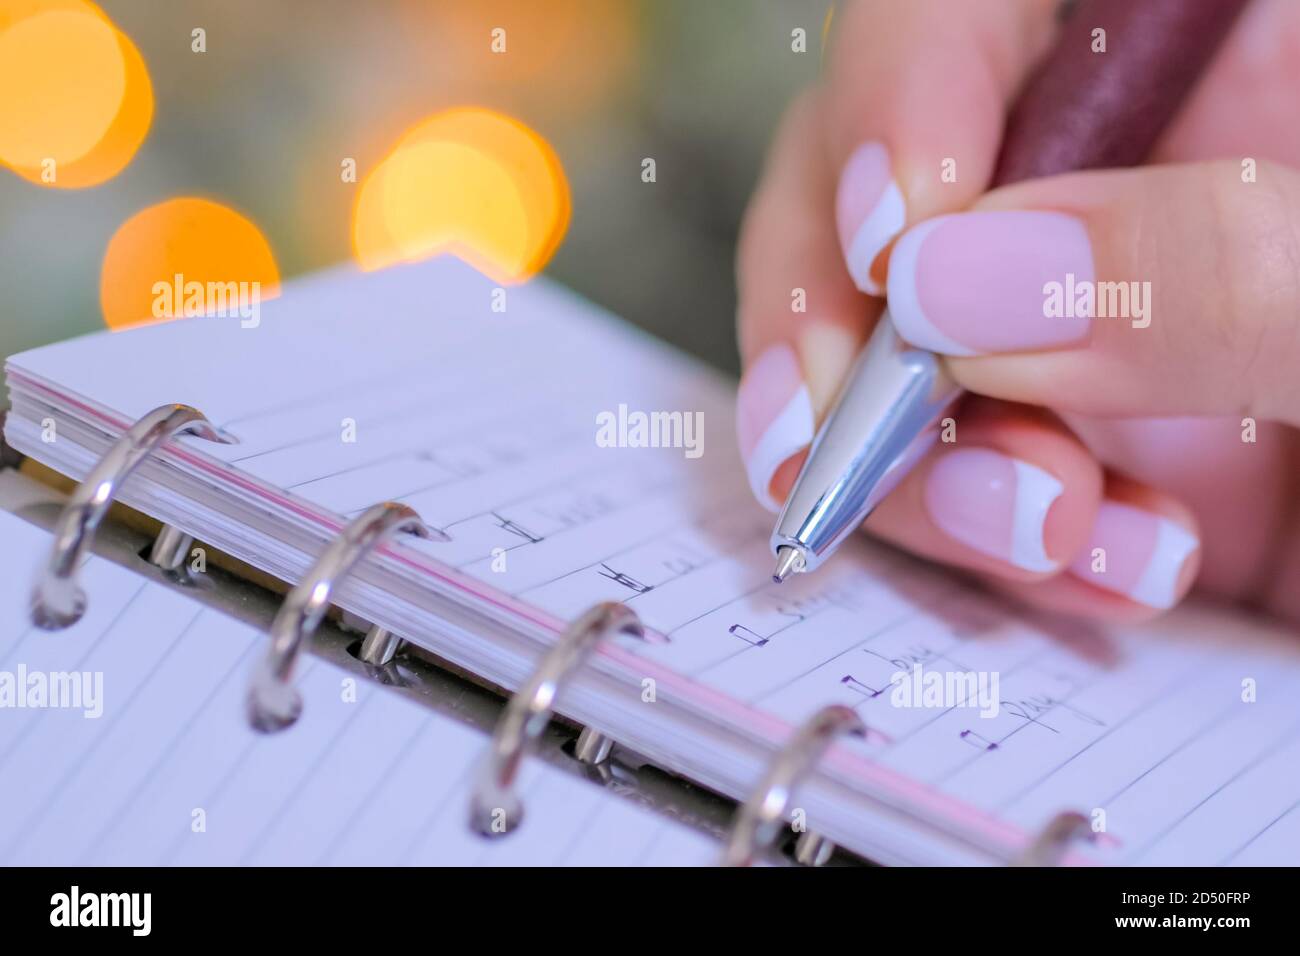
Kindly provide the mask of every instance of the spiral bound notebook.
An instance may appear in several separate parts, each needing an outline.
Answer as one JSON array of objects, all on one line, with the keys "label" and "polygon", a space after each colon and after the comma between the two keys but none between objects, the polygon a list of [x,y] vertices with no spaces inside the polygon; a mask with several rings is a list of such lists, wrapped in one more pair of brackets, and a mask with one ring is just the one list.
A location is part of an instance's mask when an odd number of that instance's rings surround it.
[{"label": "spiral bound notebook", "polygon": [[33,627],[25,614],[31,555],[48,547],[48,533],[0,510],[0,614],[0,674],[14,674],[26,707],[14,707],[0,723],[0,776],[21,786],[6,786],[0,798],[0,860],[8,864],[244,864],[687,865],[711,862],[717,853],[713,840],[535,761],[527,767],[521,787],[532,814],[548,824],[520,829],[520,838],[487,843],[464,827],[466,793],[474,760],[487,744],[482,734],[320,660],[308,662],[299,677],[313,704],[291,735],[258,735],[241,720],[247,670],[261,640],[256,630],[115,564],[93,556],[83,568],[89,611],[79,623],[54,637]]},{"label": "spiral bound notebook", "polygon": [[[504,689],[517,690],[571,622],[602,602],[620,602],[643,622],[649,639],[607,639],[565,683],[557,710],[671,771],[738,800],[749,793],[783,742],[817,709],[834,702],[854,709],[867,734],[835,743],[800,790],[800,811],[820,835],[883,864],[1008,863],[1062,810],[1084,815],[1092,832],[1067,858],[1078,863],[1300,863],[1300,712],[1300,643],[1292,635],[1207,607],[1180,611],[1149,627],[1097,630],[1016,612],[891,550],[858,541],[816,574],[773,585],[767,541],[771,518],[751,502],[733,444],[731,381],[543,280],[507,290],[504,312],[490,282],[450,258],[372,275],[343,269],[290,284],[253,329],[212,317],[81,338],[9,358],[8,443],[65,475],[81,480],[134,421],[167,402],[197,407],[233,444],[182,436],[151,453],[115,494],[124,503],[292,585],[349,522],[383,499],[406,503],[448,540],[392,539],[365,557],[332,597],[340,607]],[[998,677],[998,693],[982,707],[900,704],[896,692],[918,669],[937,676]],[[332,703],[300,678],[304,716]]]}]

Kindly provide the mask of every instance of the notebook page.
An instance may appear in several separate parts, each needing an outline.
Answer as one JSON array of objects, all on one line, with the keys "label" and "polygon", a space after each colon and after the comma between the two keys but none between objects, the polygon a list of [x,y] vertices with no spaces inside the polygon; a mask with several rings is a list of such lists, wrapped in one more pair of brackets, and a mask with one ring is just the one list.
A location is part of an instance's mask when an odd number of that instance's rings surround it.
[{"label": "notebook page", "polygon": [[[470,774],[488,743],[484,735],[319,659],[305,658],[298,680],[305,700],[303,718],[284,734],[260,735],[248,729],[242,713],[249,669],[266,645],[259,632],[105,560],[91,557],[81,571],[90,602],[84,620],[59,635],[36,631],[24,619],[33,560],[49,543],[48,533],[0,511],[0,690],[0,768],[0,858],[11,864],[385,864],[556,865],[705,864],[713,861],[718,845],[694,831],[533,760],[524,772],[520,790],[529,818],[509,837],[489,841],[467,831]],[[40,700],[30,695],[38,685],[53,686],[52,674],[70,675],[81,693]]]},{"label": "notebook page", "polygon": [[[259,334],[214,322],[178,323],[42,349],[11,359],[11,374],[61,384],[130,419],[164,400],[191,400],[240,437],[239,446],[189,445],[330,514],[345,518],[380,498],[404,499],[455,539],[420,549],[478,582],[482,593],[504,594],[564,621],[600,600],[624,600],[672,643],[625,652],[687,679],[686,690],[720,721],[761,727],[776,740],[821,704],[837,701],[856,707],[872,730],[853,767],[864,785],[905,785],[948,819],[1005,833],[1031,833],[1058,810],[1103,811],[1105,832],[1085,853],[1105,862],[1136,862],[1180,852],[1199,862],[1298,858],[1294,847],[1279,839],[1300,795],[1300,777],[1284,770],[1300,667],[1298,643],[1207,612],[1177,614],[1150,631],[1097,633],[1019,616],[891,551],[856,542],[815,574],[774,586],[767,542],[772,519],[751,502],[731,437],[731,384],[543,282],[511,290],[507,314],[489,313],[491,285],[448,259],[378,275],[316,277],[264,309]],[[703,453],[693,459],[686,448],[602,447],[596,440],[598,414],[624,420],[633,411],[699,411],[704,418]],[[932,672],[998,676],[997,712],[984,717],[972,709],[894,706],[895,675],[919,665]],[[160,370],[149,378],[90,374],[142,353]],[[1272,787],[1280,806],[1241,799],[1259,781]],[[1217,856],[1211,836],[1232,831],[1241,843]],[[206,365],[167,364],[167,355],[209,355]],[[356,442],[339,440],[344,418],[357,424]],[[1242,701],[1244,680],[1258,685],[1254,703]]]}]

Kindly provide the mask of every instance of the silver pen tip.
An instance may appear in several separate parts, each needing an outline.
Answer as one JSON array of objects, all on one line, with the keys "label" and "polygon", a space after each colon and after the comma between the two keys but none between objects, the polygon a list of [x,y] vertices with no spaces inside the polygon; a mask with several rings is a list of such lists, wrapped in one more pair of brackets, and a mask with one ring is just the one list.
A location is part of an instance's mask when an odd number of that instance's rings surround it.
[{"label": "silver pen tip", "polygon": [[777,560],[776,568],[773,574],[773,581],[780,584],[791,575],[805,571],[806,562],[802,552],[791,546],[782,545],[778,547],[776,554]]}]

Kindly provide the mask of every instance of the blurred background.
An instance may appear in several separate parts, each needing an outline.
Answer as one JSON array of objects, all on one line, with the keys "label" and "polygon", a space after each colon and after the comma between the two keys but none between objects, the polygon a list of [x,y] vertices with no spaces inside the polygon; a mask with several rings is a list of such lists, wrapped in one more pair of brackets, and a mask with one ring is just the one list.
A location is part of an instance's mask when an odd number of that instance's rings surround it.
[{"label": "blurred background", "polygon": [[[0,160],[11,168],[0,170],[0,351],[4,354],[115,324],[112,300],[150,244],[180,252],[166,233],[178,216],[140,214],[182,196],[208,199],[229,211],[231,223],[205,226],[209,248],[189,255],[240,256],[263,240],[261,269],[286,278],[366,255],[358,198],[397,145],[425,120],[453,107],[472,106],[535,134],[535,149],[516,145],[518,169],[558,159],[558,184],[518,183],[520,190],[567,191],[571,214],[532,230],[527,262],[623,316],[725,369],[735,370],[733,255],[739,221],[779,115],[795,92],[816,78],[828,0],[315,0],[310,3],[215,0],[0,0]],[[44,143],[23,138],[36,126],[68,153],[42,182]],[[123,54],[106,53],[86,8],[118,30]],[[420,170],[462,181],[455,164],[442,152]],[[420,201],[434,206],[457,197],[435,190]],[[654,159],[654,182],[644,182],[646,158]],[[95,109],[114,121],[108,131],[93,116]]]}]

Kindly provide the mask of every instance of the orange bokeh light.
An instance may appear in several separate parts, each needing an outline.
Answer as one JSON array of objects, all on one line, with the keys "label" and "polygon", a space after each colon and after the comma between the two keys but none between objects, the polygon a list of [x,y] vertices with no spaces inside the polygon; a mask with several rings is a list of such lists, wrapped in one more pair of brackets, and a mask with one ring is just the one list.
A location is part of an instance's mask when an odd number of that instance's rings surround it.
[{"label": "orange bokeh light", "polygon": [[447,252],[460,257],[498,282],[511,283],[524,280],[544,268],[566,231],[571,210],[568,184],[557,156],[543,138],[522,123],[489,109],[471,107],[448,110],[422,121],[406,133],[363,184],[354,207],[352,236],[355,257],[364,269],[373,269]]},{"label": "orange bokeh light", "polygon": [[89,0],[0,0],[0,89],[15,91],[0,99],[0,162],[33,183],[62,188],[80,188],[99,184],[119,172],[135,154],[148,131],[153,112],[153,92],[144,61],[134,44]]},{"label": "orange bokeh light", "polygon": [[[235,283],[242,288],[256,289],[260,301],[278,295],[279,273],[270,245],[254,223],[228,207],[200,198],[180,197],[143,209],[121,225],[107,245],[101,276],[100,301],[106,326],[118,330],[182,314],[182,302],[169,294],[172,288],[190,283],[203,285]],[[159,283],[168,288],[163,297]]]}]

